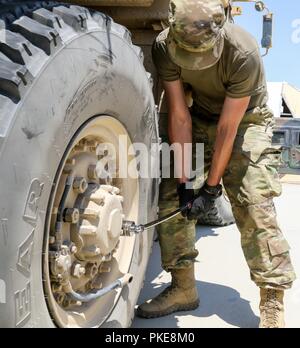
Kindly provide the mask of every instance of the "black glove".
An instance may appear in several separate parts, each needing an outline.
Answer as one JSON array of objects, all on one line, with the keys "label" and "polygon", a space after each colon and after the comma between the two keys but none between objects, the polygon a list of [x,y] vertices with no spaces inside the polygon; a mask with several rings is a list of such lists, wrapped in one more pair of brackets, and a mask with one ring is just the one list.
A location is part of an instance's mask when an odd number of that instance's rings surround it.
[{"label": "black glove", "polygon": [[212,208],[216,199],[222,195],[222,185],[212,186],[205,184],[200,190],[198,194],[196,199],[195,199],[191,208],[187,212],[187,216],[189,220],[193,220],[197,219],[200,214],[200,213],[208,211]]},{"label": "black glove", "polygon": [[[194,200],[194,190],[192,189],[187,189],[185,183],[181,184],[178,184],[177,188],[177,192],[179,197],[179,207],[181,208],[187,206],[187,207],[183,212],[182,210],[182,214],[185,218],[187,215],[189,210],[191,209],[193,200]],[[190,204],[189,205],[189,206],[186,205]]]}]

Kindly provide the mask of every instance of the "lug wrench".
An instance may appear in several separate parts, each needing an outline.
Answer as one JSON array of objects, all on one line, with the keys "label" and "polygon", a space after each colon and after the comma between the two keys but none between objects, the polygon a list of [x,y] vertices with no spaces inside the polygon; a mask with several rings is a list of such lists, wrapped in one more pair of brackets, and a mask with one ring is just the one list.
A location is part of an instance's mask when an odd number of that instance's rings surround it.
[{"label": "lug wrench", "polygon": [[180,214],[184,211],[191,208],[194,201],[197,197],[196,196],[193,200],[183,207],[181,207],[163,217],[156,220],[143,225],[144,224],[139,224],[138,226],[135,222],[131,221],[125,221],[124,220],[122,230],[123,228],[123,235],[128,236],[132,234],[133,233],[138,234],[144,232],[144,231],[160,225],[172,219]]}]

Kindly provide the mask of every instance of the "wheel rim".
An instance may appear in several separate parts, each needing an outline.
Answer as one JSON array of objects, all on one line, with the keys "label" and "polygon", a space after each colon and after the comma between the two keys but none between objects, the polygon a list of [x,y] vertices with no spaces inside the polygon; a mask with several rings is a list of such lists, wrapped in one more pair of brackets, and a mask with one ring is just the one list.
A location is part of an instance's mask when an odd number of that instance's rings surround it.
[{"label": "wheel rim", "polygon": [[[122,290],[115,290],[101,298],[86,304],[76,303],[66,295],[65,284],[69,281],[74,291],[84,294],[96,291],[112,283],[129,271],[135,246],[135,236],[122,236],[121,232],[123,219],[137,221],[138,215],[139,189],[137,172],[133,177],[121,179],[114,178],[124,158],[121,154],[126,155],[127,163],[134,163],[136,169],[134,156],[130,156],[128,150],[132,143],[126,130],[118,120],[108,116],[102,116],[93,119],[82,127],[72,139],[61,163],[57,175],[49,204],[43,255],[44,286],[48,307],[56,324],[61,327],[96,327],[101,325],[110,315],[120,296]],[[109,162],[117,165],[100,165],[106,158],[110,158]],[[119,142],[121,135],[125,141]],[[113,154],[112,148],[116,149],[117,153]]]}]

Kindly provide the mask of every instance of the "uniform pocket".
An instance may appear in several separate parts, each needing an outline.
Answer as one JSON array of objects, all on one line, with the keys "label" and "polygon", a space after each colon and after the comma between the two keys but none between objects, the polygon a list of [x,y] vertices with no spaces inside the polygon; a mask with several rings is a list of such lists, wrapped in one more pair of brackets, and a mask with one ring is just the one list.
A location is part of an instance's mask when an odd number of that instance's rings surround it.
[{"label": "uniform pocket", "polygon": [[243,156],[246,156],[249,163],[249,173],[251,173],[252,177],[256,176],[255,180],[257,193],[259,192],[260,196],[266,198],[276,197],[280,196],[282,192],[282,188],[279,177],[278,170],[281,160],[281,152],[280,147],[277,148],[272,146],[269,144],[258,144],[257,147],[250,151],[243,151]]},{"label": "uniform pocket", "polygon": [[271,139],[263,130],[258,127],[251,127],[247,129],[240,129],[236,137],[234,147],[234,152],[242,154],[244,158],[249,159],[252,163],[256,163],[260,158],[264,151],[271,146]]},{"label": "uniform pocket", "polygon": [[268,245],[271,256],[277,256],[286,253],[290,250],[290,247],[288,243],[284,237],[282,236],[278,237],[274,237],[269,240],[268,241]]},{"label": "uniform pocket", "polygon": [[272,145],[264,150],[264,155],[265,155],[271,159],[271,161],[270,165],[274,167],[278,167],[281,163],[282,165],[282,154],[283,150],[282,146],[274,146]]},{"label": "uniform pocket", "polygon": [[271,143],[260,143],[254,144],[256,143],[248,144],[250,143],[245,143],[242,147],[242,151],[243,155],[247,157],[250,161],[254,163],[258,163],[260,159],[261,161],[262,159],[262,164],[270,165],[275,168],[279,166],[281,162],[281,160],[282,148],[278,146],[273,146],[269,144]]},{"label": "uniform pocket", "polygon": [[280,155],[280,150],[272,147],[270,136],[264,131],[265,127],[254,126],[244,129],[240,129],[236,137],[232,157],[224,176],[223,179],[231,201],[234,201],[236,205],[250,205],[263,203],[268,199],[281,195],[281,186],[275,162],[278,162]]},{"label": "uniform pocket", "polygon": [[257,163],[264,154],[279,152],[277,148],[273,148],[271,144],[272,142],[272,134],[268,130],[265,125],[254,125],[246,127],[242,125],[239,129],[236,138],[234,146],[234,151],[239,152],[245,157],[253,163]]},{"label": "uniform pocket", "polygon": [[253,163],[257,163],[258,161],[261,157],[263,153],[266,149],[266,145],[264,144],[252,144],[252,146],[249,144],[244,144],[246,145],[242,146],[242,154]]}]

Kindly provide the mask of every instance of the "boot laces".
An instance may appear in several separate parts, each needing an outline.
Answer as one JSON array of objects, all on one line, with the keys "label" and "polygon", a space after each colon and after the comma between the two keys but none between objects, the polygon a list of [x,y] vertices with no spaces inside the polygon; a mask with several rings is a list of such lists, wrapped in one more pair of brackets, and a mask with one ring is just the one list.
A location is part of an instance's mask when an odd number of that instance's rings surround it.
[{"label": "boot laces", "polygon": [[[186,289],[180,285],[182,284],[175,278],[177,277],[172,277],[172,281],[170,285],[159,295],[160,298],[164,298],[174,295],[172,294],[178,291],[178,288],[182,288],[184,290]],[[187,283],[189,280],[190,279],[187,279]]]},{"label": "boot laces", "polygon": [[168,297],[174,293],[177,289],[177,286],[174,284],[172,284],[166,288],[160,295],[160,298],[164,298]]},{"label": "boot laces", "polygon": [[266,300],[263,306],[263,310],[265,313],[265,319],[264,321],[267,327],[269,327],[276,326],[278,322],[280,313],[280,305],[278,300],[276,291],[272,289],[267,289],[267,293]]}]

